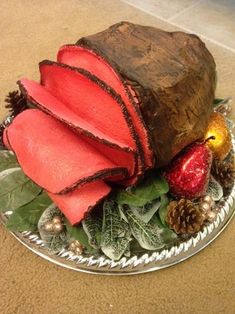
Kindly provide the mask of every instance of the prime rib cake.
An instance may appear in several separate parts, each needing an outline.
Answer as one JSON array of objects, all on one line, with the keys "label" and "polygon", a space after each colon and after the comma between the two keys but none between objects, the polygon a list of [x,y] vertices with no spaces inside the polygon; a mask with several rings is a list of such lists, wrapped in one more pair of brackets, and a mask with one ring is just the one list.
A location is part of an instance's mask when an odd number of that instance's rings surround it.
[{"label": "prime rib cake", "polygon": [[195,141],[203,138],[207,127],[213,104],[215,85],[215,62],[204,44],[197,36],[179,32],[168,32],[152,27],[137,25],[127,22],[120,22],[97,34],[81,38],[75,45],[65,45],[59,49],[56,62],[45,60],[39,64],[41,78],[40,83],[27,79],[21,79],[18,83],[22,96],[34,109],[29,108],[16,116],[11,124],[5,130],[3,137],[5,145],[14,152],[25,174],[46,191],[51,198],[72,224],[79,223],[92,208],[108,195],[114,185],[124,187],[134,186],[143,179],[148,170],[165,166],[185,147]]},{"label": "prime rib cake", "polygon": [[130,86],[137,98],[138,103],[137,107],[141,112],[141,119],[149,137],[150,142],[156,158],[155,166],[159,167],[168,163],[182,148],[203,136],[211,113],[215,87],[215,64],[214,59],[201,40],[195,35],[178,32],[168,32],[152,27],[137,25],[127,22],[122,22],[112,26],[106,30],[97,34],[79,39],[77,45],[90,49],[98,54],[108,61],[119,74],[126,85]]}]

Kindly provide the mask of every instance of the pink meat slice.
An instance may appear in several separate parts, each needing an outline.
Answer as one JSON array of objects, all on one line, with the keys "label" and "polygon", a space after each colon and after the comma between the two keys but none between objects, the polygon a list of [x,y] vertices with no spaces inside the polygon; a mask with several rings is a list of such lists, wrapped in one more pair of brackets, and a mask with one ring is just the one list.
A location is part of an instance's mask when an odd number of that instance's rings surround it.
[{"label": "pink meat slice", "polygon": [[122,102],[118,96],[114,95],[109,91],[108,87],[94,77],[87,71],[50,61],[44,61],[40,63],[41,83],[48,91],[56,97],[75,113],[76,115],[89,122],[89,124],[107,136],[107,141],[112,146],[115,141],[129,147],[131,150],[136,151],[135,143],[133,139],[129,125],[128,115]]},{"label": "pink meat slice", "polygon": [[7,143],[15,153],[18,160],[25,174],[40,186],[50,192],[56,194],[62,194],[72,190],[88,182],[100,179],[108,179],[119,180],[126,176],[126,169],[118,166],[112,162],[67,127],[59,121],[37,109],[30,109],[24,111],[15,118],[12,123],[4,132],[7,139]]},{"label": "pink meat slice", "polygon": [[[128,170],[129,176],[132,176],[135,170],[135,155],[133,151],[127,146],[120,142],[116,141],[113,142],[113,147],[111,147],[112,138],[104,134],[95,127],[91,125],[88,121],[84,119],[79,116],[72,110],[61,101],[54,96],[43,86],[38,83],[31,80],[25,79],[21,79],[18,83],[21,90],[29,102],[35,105],[42,110],[52,116],[61,121],[65,123],[71,128],[80,134],[81,137],[85,140],[89,140],[101,148],[102,151],[106,152],[112,152],[109,154],[105,154],[108,158],[119,166],[124,167]],[[118,160],[115,155],[115,151],[118,158]],[[109,142],[107,145],[107,140]]]},{"label": "pink meat slice", "polygon": [[79,223],[90,210],[99,203],[102,199],[108,195],[111,190],[111,188],[102,181],[97,181],[88,183],[79,188],[69,193],[62,195],[47,193],[52,200],[64,214],[69,221],[73,225]]},{"label": "pink meat slice", "polygon": [[139,137],[140,154],[144,154],[144,164],[145,169],[153,167],[153,152],[151,148],[148,132],[145,125],[137,103],[135,98],[119,75],[107,61],[93,51],[81,46],[75,45],[66,45],[61,47],[58,53],[57,58],[58,62],[64,63],[73,66],[80,68],[84,68],[99,78],[104,81],[116,91],[121,96],[132,119],[133,124],[137,133]]}]

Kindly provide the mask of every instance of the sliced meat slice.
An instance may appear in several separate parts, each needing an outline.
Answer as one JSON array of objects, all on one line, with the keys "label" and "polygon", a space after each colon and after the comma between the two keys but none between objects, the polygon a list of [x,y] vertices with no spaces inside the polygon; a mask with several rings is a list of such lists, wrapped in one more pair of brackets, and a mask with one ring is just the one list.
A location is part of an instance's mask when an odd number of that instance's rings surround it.
[{"label": "sliced meat slice", "polygon": [[117,166],[67,127],[59,121],[37,109],[30,109],[24,111],[15,118],[12,123],[6,130],[7,141],[14,152],[25,174],[40,186],[52,193],[61,194],[71,191],[84,184],[99,179],[110,178],[120,180],[120,176],[125,177],[126,173],[125,169]]},{"label": "sliced meat slice", "polygon": [[103,198],[107,196],[112,189],[102,181],[96,181],[94,182],[88,183],[77,189],[72,192],[62,195],[48,193],[49,196],[58,207],[64,214],[71,224],[73,225],[80,222],[89,211],[100,202]]},{"label": "sliced meat slice", "polygon": [[54,62],[48,61],[44,61],[40,63],[41,80],[41,84],[50,92],[62,102],[77,115],[86,121],[95,128],[104,134],[108,137],[107,141],[110,141],[111,147],[115,141],[116,141],[136,151],[136,146],[132,136],[131,121],[124,105],[120,97],[101,81],[85,70]]},{"label": "sliced meat slice", "polygon": [[[130,152],[117,150],[117,149],[103,144],[100,142],[95,140],[95,139],[81,135],[80,136],[81,138],[88,143],[106,157],[118,166],[126,168],[128,170],[128,174],[133,173],[131,174],[135,174],[129,179],[128,178],[128,183],[125,178],[125,181],[118,182],[122,185],[131,185],[135,184],[139,176],[135,175],[136,171],[135,165],[133,161],[133,156]],[[108,181],[114,181],[113,179],[117,182],[116,178],[111,178],[109,178]]]},{"label": "sliced meat slice", "polygon": [[139,142],[140,154],[144,154],[145,168],[149,168],[153,167],[153,152],[151,148],[150,141],[150,137],[144,122],[136,100],[130,92],[125,82],[109,63],[103,58],[97,54],[93,51],[81,46],[75,45],[66,45],[61,47],[58,53],[57,58],[58,62],[64,63],[73,66],[80,68],[84,68],[99,78],[104,81],[116,91],[121,96],[132,119],[133,124],[138,135],[137,139]]},{"label": "sliced meat slice", "polygon": [[[119,166],[127,168],[130,177],[134,174],[136,161],[135,160],[135,155],[128,146],[120,142],[116,141],[112,142],[113,139],[108,136],[104,134],[93,126],[90,123],[79,116],[72,110],[62,102],[45,89],[45,87],[36,82],[27,79],[23,79],[18,82],[20,89],[27,99],[27,100],[35,105],[39,108],[63,122],[64,122],[71,128],[83,135],[84,135],[83,140],[90,139],[93,144],[91,145],[97,144],[104,152],[108,151],[108,154],[104,154],[112,161]],[[118,158],[115,157],[115,151],[118,157]],[[112,143],[113,147],[110,147]]]}]

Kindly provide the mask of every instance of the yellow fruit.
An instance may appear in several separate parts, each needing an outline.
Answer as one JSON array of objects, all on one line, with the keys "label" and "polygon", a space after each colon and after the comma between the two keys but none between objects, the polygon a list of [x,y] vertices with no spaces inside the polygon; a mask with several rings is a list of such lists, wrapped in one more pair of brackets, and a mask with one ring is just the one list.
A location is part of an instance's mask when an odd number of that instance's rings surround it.
[{"label": "yellow fruit", "polygon": [[205,140],[207,144],[212,151],[214,155],[214,157],[220,159],[220,160],[224,160],[232,148],[231,135],[227,126],[226,121],[223,115],[217,112],[213,112],[211,116],[209,122],[206,133],[205,138]]}]

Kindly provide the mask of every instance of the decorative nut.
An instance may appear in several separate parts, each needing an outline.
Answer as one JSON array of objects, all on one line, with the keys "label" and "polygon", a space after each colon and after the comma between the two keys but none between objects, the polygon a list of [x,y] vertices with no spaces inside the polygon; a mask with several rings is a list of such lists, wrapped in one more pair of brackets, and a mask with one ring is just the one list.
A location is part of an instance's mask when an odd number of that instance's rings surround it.
[{"label": "decorative nut", "polygon": [[50,221],[49,221],[45,223],[44,227],[46,232],[52,232],[53,230],[53,223]]},{"label": "decorative nut", "polygon": [[61,233],[63,231],[64,227],[61,223],[54,223],[53,226],[53,231],[56,233]]},{"label": "decorative nut", "polygon": [[216,215],[213,211],[210,211],[207,215],[207,220],[211,222],[215,219]]},{"label": "decorative nut", "polygon": [[209,195],[205,195],[207,196],[204,196],[202,200],[203,202],[207,202],[208,204],[212,204],[213,202],[213,200],[211,196]]},{"label": "decorative nut", "polygon": [[52,221],[53,223],[54,224],[63,222],[62,221],[60,216],[54,216]]},{"label": "decorative nut", "polygon": [[203,211],[206,212],[210,211],[211,209],[211,207],[209,203],[207,202],[202,202],[200,206]]}]

